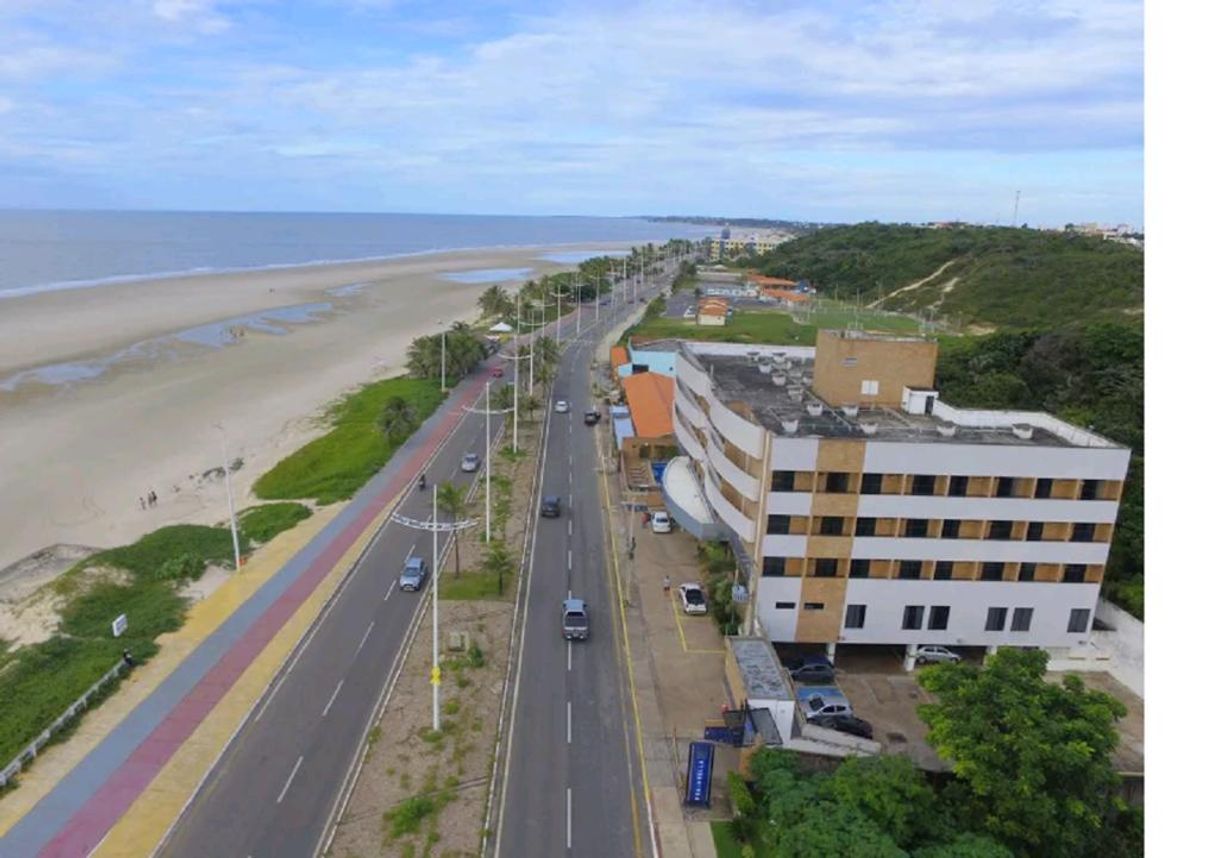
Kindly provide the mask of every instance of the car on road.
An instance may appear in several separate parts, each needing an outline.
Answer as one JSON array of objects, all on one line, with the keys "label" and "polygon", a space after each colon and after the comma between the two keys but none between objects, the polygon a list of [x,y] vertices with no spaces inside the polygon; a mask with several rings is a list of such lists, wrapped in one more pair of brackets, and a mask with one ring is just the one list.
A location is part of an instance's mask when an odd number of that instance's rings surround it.
[{"label": "car on road", "polygon": [[852,715],[824,715],[813,717],[810,721],[813,725],[867,739],[873,739],[873,729],[870,723]]},{"label": "car on road", "polygon": [[598,424],[601,418],[600,412],[595,410],[590,410],[584,413],[584,423],[589,426]]},{"label": "car on road", "polygon": [[504,375],[504,368],[501,366],[496,366],[492,368],[491,373],[492,377],[497,378],[502,378]]},{"label": "car on road", "polygon": [[788,673],[794,681],[813,684],[833,683],[835,675],[834,665],[824,655],[814,655],[801,658],[792,662],[787,667]]},{"label": "car on road", "polygon": [[683,583],[678,588],[678,592],[684,612],[688,614],[707,614],[707,605],[705,595],[700,585],[696,583]]},{"label": "car on road", "polygon": [[399,589],[403,591],[420,591],[425,582],[428,574],[428,568],[426,563],[421,557],[413,555],[408,557],[399,576]]},{"label": "car on road", "polygon": [[658,511],[651,514],[651,519],[650,523],[652,532],[658,534],[666,534],[671,532],[672,528],[672,524],[671,519],[668,513],[664,511]]},{"label": "car on road", "polygon": [[817,717],[836,715],[853,715],[852,707],[844,697],[838,696],[827,696],[815,695],[804,701],[804,715],[810,721]]},{"label": "car on road", "polygon": [[540,516],[555,518],[560,517],[561,511],[561,502],[559,496],[544,496],[541,501],[540,512]]},{"label": "car on road", "polygon": [[480,463],[480,458],[478,454],[470,452],[464,455],[461,462],[460,469],[462,472],[471,473],[475,472],[479,469]]},{"label": "car on road", "polygon": [[581,598],[569,598],[562,601],[562,630],[564,639],[569,641],[576,640],[586,640],[589,635],[589,617],[586,604]]},{"label": "car on road", "polygon": [[696,316],[696,312],[695,308],[691,306],[686,308],[683,313],[683,318],[687,319],[691,319]]},{"label": "car on road", "polygon": [[566,414],[570,410],[568,402],[560,399],[555,401],[555,413]]},{"label": "car on road", "polygon": [[936,645],[926,645],[917,647],[914,653],[914,659],[916,664],[937,663],[955,663],[961,661],[961,656],[944,647]]}]

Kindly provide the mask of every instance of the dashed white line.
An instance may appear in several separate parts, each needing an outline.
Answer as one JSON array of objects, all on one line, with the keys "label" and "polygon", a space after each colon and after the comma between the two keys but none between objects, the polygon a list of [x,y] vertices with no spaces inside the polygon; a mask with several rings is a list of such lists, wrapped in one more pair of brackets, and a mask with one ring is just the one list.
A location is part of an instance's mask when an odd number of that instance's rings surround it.
[{"label": "dashed white line", "polygon": [[366,642],[375,624],[375,621],[371,621],[369,625],[361,640],[356,652],[357,654],[362,648]]},{"label": "dashed white line", "polygon": [[324,709],[321,717],[325,718],[328,714],[340,691],[345,680],[340,680]]},{"label": "dashed white line", "polygon": [[571,672],[572,666],[572,642],[568,640],[567,653],[567,670]]},{"label": "dashed white line", "polygon": [[384,597],[383,601],[387,601],[393,592],[397,582],[391,582],[389,587]]},{"label": "dashed white line", "polygon": [[571,702],[567,700],[567,744],[572,744],[572,713]]},{"label": "dashed white line", "polygon": [[567,849],[570,849],[572,844],[572,826],[571,803],[571,788],[568,786],[566,794],[566,843]]},{"label": "dashed white line", "polygon": [[569,572],[572,568],[572,553],[571,549],[568,549],[567,556],[567,565]]},{"label": "dashed white line", "polygon": [[568,523],[568,536],[572,536],[573,532],[573,523],[569,518]]},{"label": "dashed white line", "polygon": [[[296,762],[276,801],[277,804],[281,803],[293,780],[303,760],[303,755],[301,755]],[[568,842],[569,840],[569,833],[568,835]]]}]

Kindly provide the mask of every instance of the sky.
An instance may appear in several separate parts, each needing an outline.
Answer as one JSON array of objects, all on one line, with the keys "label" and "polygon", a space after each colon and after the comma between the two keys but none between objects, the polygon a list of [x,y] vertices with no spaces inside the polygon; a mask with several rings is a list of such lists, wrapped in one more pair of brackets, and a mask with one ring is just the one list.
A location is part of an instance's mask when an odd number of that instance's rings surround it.
[{"label": "sky", "polygon": [[634,215],[725,215],[837,222],[959,220],[989,223],[1143,223],[1143,5],[1122,0],[978,0],[934,2],[839,0],[701,2],[405,0],[0,0],[0,207]]}]

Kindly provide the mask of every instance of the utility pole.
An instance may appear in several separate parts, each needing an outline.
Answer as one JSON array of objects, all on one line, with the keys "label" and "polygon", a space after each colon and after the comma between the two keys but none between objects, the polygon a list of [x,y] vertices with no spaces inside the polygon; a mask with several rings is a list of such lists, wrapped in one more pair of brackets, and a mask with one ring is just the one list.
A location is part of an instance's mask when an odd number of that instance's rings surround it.
[{"label": "utility pole", "polygon": [[441,393],[447,392],[446,383],[446,329],[441,332],[442,349],[441,358]]},{"label": "utility pole", "polygon": [[226,442],[226,436],[222,424],[216,423],[216,428],[220,430],[222,446],[223,466],[228,507],[230,518],[230,526],[233,546],[234,564],[234,571],[240,571],[240,552],[237,522],[231,484],[231,477]]},{"label": "utility pole", "polygon": [[485,409],[465,407],[467,411],[485,414],[485,466],[486,496],[485,500],[486,520],[485,538],[488,544],[491,538],[491,478],[492,474],[491,457],[490,426],[491,416],[497,414],[506,414],[511,409],[503,409],[493,410],[490,406],[490,383],[489,378],[485,384]]}]

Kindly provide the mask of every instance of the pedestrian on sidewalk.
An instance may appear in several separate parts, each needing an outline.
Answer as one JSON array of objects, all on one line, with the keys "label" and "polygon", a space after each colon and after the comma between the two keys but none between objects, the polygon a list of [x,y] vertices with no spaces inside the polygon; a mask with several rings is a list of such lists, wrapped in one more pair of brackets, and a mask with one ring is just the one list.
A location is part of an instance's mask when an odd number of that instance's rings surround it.
[{"label": "pedestrian on sidewalk", "polygon": [[671,580],[669,576],[665,575],[663,579],[663,590],[665,595],[667,596],[670,594],[671,586]]},{"label": "pedestrian on sidewalk", "polygon": [[141,510],[146,510],[146,501],[144,497],[140,495],[139,500],[139,505]]}]

